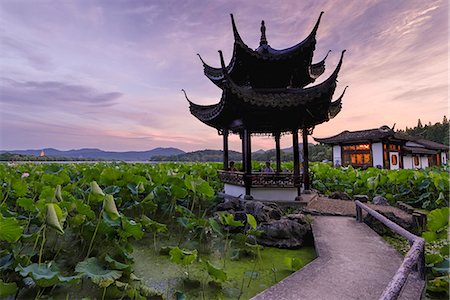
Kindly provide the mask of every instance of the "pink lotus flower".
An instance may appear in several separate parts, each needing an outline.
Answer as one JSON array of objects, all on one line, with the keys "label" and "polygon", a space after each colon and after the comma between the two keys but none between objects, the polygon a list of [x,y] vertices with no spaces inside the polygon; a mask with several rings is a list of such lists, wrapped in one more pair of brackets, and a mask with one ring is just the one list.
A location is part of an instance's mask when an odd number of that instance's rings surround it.
[{"label": "pink lotus flower", "polygon": [[21,177],[21,178],[25,178],[30,176],[30,174],[26,172],[22,174]]}]

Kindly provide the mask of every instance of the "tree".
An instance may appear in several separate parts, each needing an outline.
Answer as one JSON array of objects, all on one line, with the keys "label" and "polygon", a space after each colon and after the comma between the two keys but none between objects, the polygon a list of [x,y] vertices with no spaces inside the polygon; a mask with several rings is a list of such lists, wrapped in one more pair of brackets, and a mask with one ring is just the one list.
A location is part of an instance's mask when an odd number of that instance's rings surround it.
[{"label": "tree", "polygon": [[419,117],[418,121],[417,128],[422,128],[423,126]]},{"label": "tree", "polygon": [[448,124],[449,123],[445,114],[443,118],[442,124]]}]

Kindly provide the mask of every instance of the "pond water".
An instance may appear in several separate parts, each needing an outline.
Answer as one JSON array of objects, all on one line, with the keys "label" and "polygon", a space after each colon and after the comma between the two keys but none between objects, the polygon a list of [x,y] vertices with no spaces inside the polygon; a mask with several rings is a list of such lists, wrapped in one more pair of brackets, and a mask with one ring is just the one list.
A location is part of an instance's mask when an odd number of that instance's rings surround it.
[{"label": "pond water", "polygon": [[[225,260],[224,270],[227,274],[227,280],[219,285],[213,284],[205,268],[205,260],[210,261],[214,266],[223,267],[224,262],[221,256],[222,249],[207,254],[199,253],[197,260],[187,269],[170,261],[170,256],[155,253],[152,239],[144,239],[135,244],[133,255],[135,259],[135,274],[142,279],[142,283],[162,294],[169,299],[173,299],[177,291],[182,292],[189,299],[248,299],[278,282],[293,273],[285,262],[285,258],[296,258],[301,260],[301,268],[316,258],[314,247],[308,246],[293,250],[265,247],[260,250],[260,257],[242,256],[236,260],[229,257]],[[189,281],[183,279],[187,279],[189,274]]]}]

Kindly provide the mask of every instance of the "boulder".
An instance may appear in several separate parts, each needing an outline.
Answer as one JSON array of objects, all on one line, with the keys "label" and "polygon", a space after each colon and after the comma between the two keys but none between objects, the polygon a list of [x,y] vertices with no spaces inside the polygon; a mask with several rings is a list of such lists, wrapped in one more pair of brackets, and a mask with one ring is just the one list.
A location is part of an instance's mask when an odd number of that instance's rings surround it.
[{"label": "boulder", "polygon": [[352,198],[345,192],[333,192],[329,197],[329,198],[334,199],[348,200],[352,200]]},{"label": "boulder", "polygon": [[389,206],[388,200],[385,197],[381,196],[375,196],[372,201],[372,203],[376,205]]},{"label": "boulder", "polygon": [[294,248],[298,248],[302,246],[307,238],[311,233],[311,227],[309,223],[299,223],[297,219],[287,218],[289,217],[283,217],[283,218],[265,223],[259,225],[257,229],[263,232],[257,239],[258,243],[265,246],[269,246],[281,248],[286,248],[290,249]]},{"label": "boulder", "polygon": [[277,220],[281,218],[282,212],[279,207],[275,204],[265,204],[258,201],[246,201],[244,205],[244,210],[245,212],[253,215],[258,223],[262,223],[267,222],[274,219]]},{"label": "boulder", "polygon": [[353,199],[356,201],[357,200],[363,203],[367,203],[369,201],[369,197],[366,195],[354,195]]},{"label": "boulder", "polygon": [[237,211],[242,210],[242,206],[241,201],[237,198],[231,198],[229,199],[225,199],[225,201],[221,203],[220,203],[215,207],[215,211],[228,211],[232,210],[233,211]]},{"label": "boulder", "polygon": [[[258,225],[257,229],[262,231],[262,235],[257,237],[257,242],[262,245],[267,246],[271,246],[281,248],[296,248],[300,247],[311,240],[312,234],[310,223],[308,218],[304,215],[300,213],[295,213],[284,216],[280,208],[274,203],[265,203],[257,201],[244,201],[237,199],[227,199],[225,202],[218,204],[215,209],[217,219],[217,213],[222,212],[227,212],[233,214],[235,219],[246,223],[246,214],[250,214],[254,216]],[[241,232],[245,232],[247,226],[243,227],[231,227],[226,229],[230,232],[236,233]]]}]

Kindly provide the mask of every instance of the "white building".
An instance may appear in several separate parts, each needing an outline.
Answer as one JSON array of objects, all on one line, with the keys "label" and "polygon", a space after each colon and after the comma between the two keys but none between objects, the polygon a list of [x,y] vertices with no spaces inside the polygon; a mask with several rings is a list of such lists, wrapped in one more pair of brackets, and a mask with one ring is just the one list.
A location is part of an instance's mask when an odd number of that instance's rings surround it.
[{"label": "white building", "polygon": [[357,131],[345,131],[328,138],[313,138],[318,142],[331,145],[333,148],[333,164],[345,166],[351,165],[360,168],[376,167],[394,170],[395,169],[416,169],[425,168],[430,166],[447,164],[449,146],[423,139],[419,137],[406,136],[395,132],[387,126],[383,126],[379,128]]}]

